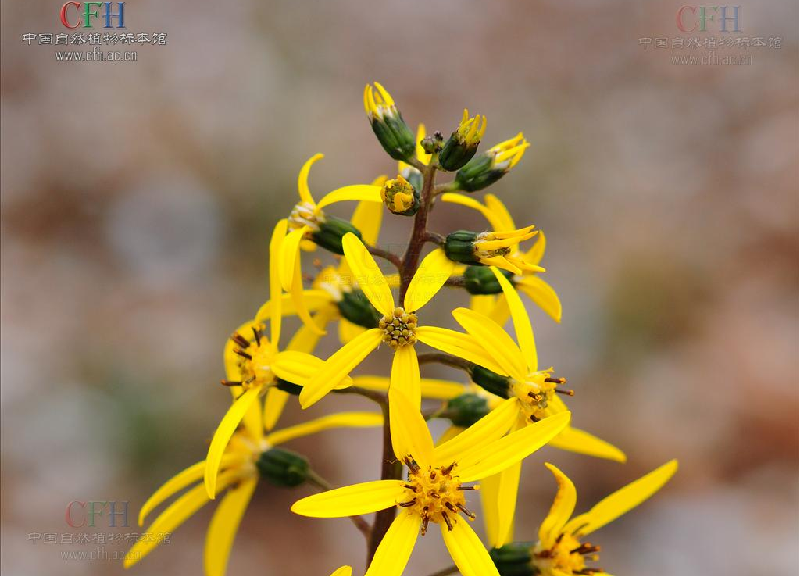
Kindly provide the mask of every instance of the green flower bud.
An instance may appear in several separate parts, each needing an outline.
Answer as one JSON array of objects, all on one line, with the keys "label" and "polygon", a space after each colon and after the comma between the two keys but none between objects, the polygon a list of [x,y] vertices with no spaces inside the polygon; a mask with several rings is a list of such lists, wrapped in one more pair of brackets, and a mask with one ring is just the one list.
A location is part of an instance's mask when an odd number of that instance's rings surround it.
[{"label": "green flower bud", "polygon": [[374,87],[367,85],[364,92],[364,106],[372,128],[378,140],[386,152],[395,160],[407,161],[414,156],[416,147],[415,136],[403,119],[391,96],[379,83],[375,82]]},{"label": "green flower bud", "polygon": [[500,179],[518,163],[529,144],[520,132],[516,137],[501,143],[481,154],[477,155],[458,171],[451,186],[452,190],[461,190],[465,192],[474,192],[486,188]]},{"label": "green flower bud", "polygon": [[472,380],[484,389],[502,398],[510,398],[510,379],[506,376],[498,374],[481,366],[475,365],[471,372]]},{"label": "green flower bud", "polygon": [[350,291],[343,291],[341,300],[336,303],[343,318],[357,325],[367,329],[377,328],[382,315],[379,311],[377,311],[365,295],[363,291],[357,289]]},{"label": "green flower bud", "polygon": [[[463,275],[465,288],[470,294],[477,295],[489,295],[502,293],[501,285],[489,267],[473,265],[467,267]],[[499,271],[513,284],[513,274],[506,270]]]},{"label": "green flower bud", "polygon": [[295,452],[279,448],[271,448],[261,454],[256,463],[260,476],[274,485],[285,487],[296,487],[306,482],[310,474],[310,466],[308,460]]},{"label": "green flower bud", "polygon": [[474,242],[478,237],[478,233],[462,230],[451,233],[446,237],[444,249],[445,253],[449,260],[467,264],[478,264],[480,263],[475,254],[474,246]]},{"label": "green flower bud", "polygon": [[534,544],[530,542],[515,543],[507,544],[499,548],[492,548],[489,553],[492,560],[501,576],[538,576],[541,572],[532,562],[533,557],[532,552]]},{"label": "green flower bud", "polygon": [[463,118],[458,128],[447,141],[439,155],[439,166],[446,171],[454,171],[459,169],[472,159],[476,152],[481,139],[486,129],[486,121],[484,116],[469,117],[468,110],[464,110]]},{"label": "green flower bud", "polygon": [[350,232],[354,234],[360,239],[362,239],[361,232],[349,222],[345,220],[331,216],[325,215],[324,220],[320,220],[318,224],[319,229],[311,233],[312,240],[319,246],[335,254],[343,255],[342,239],[344,235]]},{"label": "green flower bud", "polygon": [[381,197],[388,210],[394,214],[408,216],[415,215],[421,204],[419,191],[412,184],[401,175],[395,179],[389,180],[384,183],[381,189]]},{"label": "green flower bud", "polygon": [[457,426],[467,428],[471,426],[490,412],[487,398],[478,394],[472,393],[465,393],[448,401],[447,406],[447,412],[452,423]]}]

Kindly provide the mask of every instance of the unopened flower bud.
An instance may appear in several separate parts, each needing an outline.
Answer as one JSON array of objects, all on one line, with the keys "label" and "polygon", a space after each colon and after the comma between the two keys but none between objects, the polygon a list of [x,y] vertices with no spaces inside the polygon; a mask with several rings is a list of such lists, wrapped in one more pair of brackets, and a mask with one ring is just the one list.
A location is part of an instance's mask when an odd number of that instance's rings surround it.
[{"label": "unopened flower bud", "polygon": [[470,161],[475,154],[486,128],[486,120],[484,116],[470,117],[468,112],[465,108],[462,120],[456,131],[452,133],[439,155],[439,166],[446,171],[456,171]]},{"label": "unopened flower bud", "polygon": [[506,398],[510,398],[510,379],[506,376],[498,374],[481,366],[475,365],[471,373],[472,381],[487,391],[492,393],[499,397]]},{"label": "unopened flower bud", "polygon": [[507,544],[499,548],[492,548],[489,553],[492,560],[498,571],[501,576],[539,576],[542,572],[533,564],[533,548],[534,544],[530,542],[520,542]]},{"label": "unopened flower bud", "polygon": [[465,393],[448,401],[447,406],[447,412],[452,423],[457,426],[467,428],[471,426],[490,412],[487,398],[478,394],[472,393]]},{"label": "unopened flower bud", "polygon": [[[502,293],[502,288],[493,272],[489,267],[473,265],[467,267],[463,274],[465,290],[473,295],[490,295]],[[513,284],[513,274],[505,270],[499,271]]]},{"label": "unopened flower bud", "polygon": [[385,205],[393,214],[411,216],[417,212],[420,206],[420,195],[417,189],[407,180],[400,174],[396,179],[389,180],[385,182],[381,189],[381,197]]},{"label": "unopened flower bud", "polygon": [[262,478],[277,486],[288,487],[296,487],[306,482],[310,474],[310,465],[306,458],[294,452],[279,448],[272,448],[262,453],[256,462],[256,466]]},{"label": "unopened flower bud", "polygon": [[406,124],[396,106],[392,97],[379,83],[375,82],[374,86],[366,85],[364,93],[364,106],[372,128],[384,150],[395,160],[407,161],[414,156],[416,145],[414,134]]},{"label": "unopened flower bud", "polygon": [[482,153],[477,155],[458,171],[452,184],[452,189],[467,192],[474,192],[486,188],[497,181],[514,167],[520,160],[529,144],[524,138],[521,132],[516,137],[501,143]]},{"label": "unopened flower bud", "polygon": [[312,232],[311,237],[314,242],[319,246],[335,254],[343,255],[342,239],[344,235],[350,232],[354,234],[360,239],[362,239],[361,232],[349,222],[345,220],[331,216],[325,215],[324,220],[318,221],[318,230]]}]

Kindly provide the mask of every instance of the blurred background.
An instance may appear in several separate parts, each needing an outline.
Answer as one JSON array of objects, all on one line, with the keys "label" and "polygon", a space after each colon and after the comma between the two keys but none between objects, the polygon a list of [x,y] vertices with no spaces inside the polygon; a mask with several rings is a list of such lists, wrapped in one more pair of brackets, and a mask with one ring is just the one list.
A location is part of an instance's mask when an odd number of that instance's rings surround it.
[{"label": "blurred background", "polygon": [[[547,233],[546,279],[558,290],[565,310],[561,325],[530,306],[543,365],[553,365],[578,392],[570,405],[580,426],[622,447],[630,457],[626,466],[545,448],[528,460],[519,501],[518,538],[532,540],[556,490],[542,462],[553,461],[576,481],[579,510],[675,456],[681,471],[659,496],[591,538],[602,546],[601,566],[613,573],[639,576],[796,574],[799,532],[798,241],[799,74],[796,27],[799,5],[788,0],[741,3],[741,36],[781,37],[781,47],[727,48],[727,53],[751,55],[750,65],[677,65],[670,58],[689,51],[643,45],[639,39],[686,37],[675,25],[678,3],[536,1],[364,3],[240,2],[207,4],[137,0],[124,8],[128,32],[167,32],[167,46],[138,46],[138,62],[55,62],[55,47],[24,43],[22,34],[62,32],[58,3],[2,3],[2,572],[11,576],[123,574],[117,560],[63,560],[61,551],[97,549],[97,544],[47,544],[31,534],[77,532],[65,523],[65,508],[72,500],[129,501],[132,523],[144,499],[171,475],[201,458],[230,397],[221,386],[221,351],[228,334],[267,298],[267,248],[271,228],[296,203],[296,175],[304,160],[318,151],[327,155],[310,173],[315,197],[344,184],[363,183],[396,169],[373,137],[362,108],[363,84],[378,79],[392,92],[408,122],[450,133],[465,107],[488,116],[485,147],[523,131],[532,146],[516,169],[493,187],[521,224],[534,223]],[[287,511],[299,493],[260,486],[242,522],[229,565],[230,574],[327,574],[345,562],[363,571],[364,547],[347,520],[302,520]],[[335,431],[292,443],[337,485],[378,477],[380,432]],[[208,506],[129,574],[201,574],[204,534],[213,506]],[[405,574],[423,576],[450,563],[439,537],[423,538]],[[440,233],[484,224],[465,208],[440,206],[431,225]],[[411,221],[387,215],[381,243],[404,242]],[[323,401],[312,414],[370,405],[348,397]],[[457,294],[445,306],[431,307],[427,320],[452,327],[448,311]],[[381,351],[364,367],[366,372],[385,370],[387,352]],[[282,423],[299,422],[301,410],[291,403]],[[105,546],[110,555],[129,547],[119,542]],[[319,349],[326,356],[336,345],[331,337]],[[425,376],[458,376],[428,367]],[[343,204],[332,211],[347,217],[352,207]]]}]

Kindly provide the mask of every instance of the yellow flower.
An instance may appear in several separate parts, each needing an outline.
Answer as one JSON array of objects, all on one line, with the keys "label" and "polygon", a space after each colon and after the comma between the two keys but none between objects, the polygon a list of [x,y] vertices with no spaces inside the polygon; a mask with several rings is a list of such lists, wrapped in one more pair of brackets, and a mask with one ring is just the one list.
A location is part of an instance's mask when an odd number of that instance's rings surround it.
[{"label": "yellow flower", "polygon": [[584,514],[571,518],[576,502],[576,490],[570,479],[552,464],[546,464],[557,480],[559,489],[550,511],[539,528],[539,540],[532,550],[532,563],[540,572],[540,576],[568,576],[584,574],[606,575],[605,571],[586,567],[586,561],[597,561],[599,547],[587,542],[580,542],[583,538],[640,504],[660,489],[677,472],[678,464],[676,460],[671,461],[605,498]]},{"label": "yellow flower", "polygon": [[322,518],[331,518],[372,513],[395,506],[400,511],[379,546],[365,576],[399,576],[403,572],[420,532],[424,536],[430,522],[438,524],[445,543],[453,559],[464,576],[498,576],[498,572],[478,537],[460,513],[472,520],[474,516],[466,507],[464,492],[475,488],[466,484],[496,473],[528,456],[545,444],[567,424],[570,415],[563,414],[503,437],[504,431],[497,431],[493,415],[486,416],[455,439],[435,447],[426,424],[416,407],[399,391],[392,388],[390,392],[392,444],[396,458],[408,468],[407,480],[380,480],[353,485],[301,499],[292,506],[292,511],[300,515]]},{"label": "yellow flower", "polygon": [[334,203],[351,200],[381,204],[380,186],[375,184],[346,186],[328,193],[317,204],[313,199],[308,184],[308,177],[311,166],[318,160],[322,158],[323,154],[316,154],[307,161],[302,168],[298,177],[299,203],[295,205],[288,219],[279,221],[278,226],[287,231],[280,240],[278,255],[280,285],[292,295],[298,314],[305,324],[318,329],[310,317],[301,296],[302,288],[301,248],[313,249],[316,244],[321,244],[325,249],[336,251],[338,242],[345,231],[358,230],[353,224],[325,214],[323,208]]},{"label": "yellow flower", "polygon": [[[272,428],[285,403],[278,395],[269,394],[263,404],[256,402],[248,410],[244,427],[235,433],[226,448],[220,462],[217,486],[219,490],[228,490],[215,511],[207,532],[204,561],[206,576],[223,576],[239,523],[259,480],[259,458],[273,448],[288,441],[324,430],[339,427],[362,427],[381,426],[383,419],[381,414],[360,412],[335,414],[272,432]],[[204,460],[187,468],[162,485],[142,506],[138,520],[140,527],[152,511],[167,500],[185,489],[190,488],[162,512],[147,529],[147,535],[171,533],[211,499],[201,481],[207,466]],[[158,546],[162,541],[148,536],[138,541],[126,555],[123,564],[127,568],[135,564]]]},{"label": "yellow flower", "polygon": [[420,403],[420,375],[417,357],[414,347],[417,340],[445,352],[470,360],[474,354],[485,356],[477,342],[467,335],[450,330],[431,326],[419,326],[416,313],[439,291],[449,277],[453,265],[439,248],[425,257],[410,283],[401,308],[396,305],[387,280],[368,251],[355,235],[349,234],[343,238],[345,257],[359,286],[371,303],[382,315],[379,327],[367,330],[349,342],[327,359],[311,379],[299,383],[304,386],[299,399],[304,409],[319,400],[335,387],[342,386],[342,380],[375,349],[382,343],[388,344],[394,351],[391,373],[392,385],[402,389],[418,408]]},{"label": "yellow flower", "polygon": [[[308,313],[314,313],[313,322],[316,327],[324,329],[328,322],[338,321],[340,342],[345,343],[361,333],[364,328],[349,321],[342,316],[339,305],[343,299],[358,289],[346,260],[342,258],[337,267],[327,267],[320,271],[313,283],[312,289],[301,291],[301,301]],[[377,203],[368,201],[360,201],[354,211],[351,222],[361,233],[365,243],[376,246],[383,217],[383,206]],[[264,322],[272,316],[274,306],[279,306],[281,316],[298,315],[299,311],[294,303],[295,297],[289,294],[282,294],[278,303],[274,298],[267,301],[260,309],[255,317],[255,322]],[[373,181],[373,185],[381,186],[387,178],[383,175]],[[395,275],[389,278],[390,285],[398,285],[399,278]]]},{"label": "yellow flower", "polygon": [[[565,403],[558,397],[558,393],[573,394],[557,387],[566,380],[552,377],[552,369],[539,370],[537,352],[532,328],[522,302],[505,277],[496,268],[492,269],[502,288],[510,309],[519,345],[491,318],[465,308],[459,308],[452,312],[457,322],[483,346],[486,358],[474,360],[479,366],[475,368],[472,375],[474,380],[484,386],[505,388],[495,392],[511,399],[515,409],[505,415],[507,428],[517,428],[550,418],[567,410]],[[520,464],[502,472],[500,476],[488,480],[492,484],[485,489],[484,503],[489,536],[495,547],[507,541],[511,533],[520,473]],[[550,442],[553,447],[623,462],[627,459],[618,448],[586,432],[568,426]],[[490,372],[480,371],[480,367],[486,368]]]},{"label": "yellow flower", "polygon": [[[560,322],[562,315],[562,307],[558,296],[552,287],[535,273],[545,270],[539,267],[545,252],[546,240],[543,231],[538,231],[537,242],[526,252],[521,252],[518,245],[511,245],[511,254],[514,260],[522,259],[527,266],[523,273],[514,277],[513,282],[515,288],[527,296],[556,321]],[[507,232],[515,230],[516,226],[512,217],[502,202],[493,194],[485,194],[484,204],[468,196],[454,193],[446,193],[441,196],[442,201],[466,206],[480,212],[487,220],[495,232]],[[504,317],[496,318],[499,324],[503,325],[508,318],[507,313]],[[538,270],[530,270],[530,267],[538,267]],[[494,298],[482,298],[487,302]],[[503,311],[508,312],[506,306]]]}]

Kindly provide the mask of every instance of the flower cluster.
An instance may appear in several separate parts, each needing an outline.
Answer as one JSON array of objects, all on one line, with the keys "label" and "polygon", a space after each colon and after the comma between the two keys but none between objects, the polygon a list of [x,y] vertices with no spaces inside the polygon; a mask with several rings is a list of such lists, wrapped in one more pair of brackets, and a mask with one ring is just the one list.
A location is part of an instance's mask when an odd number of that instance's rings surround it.
[{"label": "flower cluster", "polygon": [[[500,199],[491,193],[477,201],[471,194],[495,183],[518,164],[529,145],[521,133],[478,154],[486,128],[485,116],[465,114],[446,142],[439,131],[428,137],[423,125],[413,134],[388,91],[377,82],[364,90],[364,105],[371,127],[384,150],[398,163],[396,175],[378,177],[369,184],[342,186],[315,201],[308,184],[310,169],[323,155],[312,156],[299,171],[297,204],[274,226],[269,246],[269,299],[227,339],[222,355],[232,402],[213,435],[205,460],[189,466],[156,490],[140,510],[140,525],[158,507],[172,499],[149,527],[147,532],[170,533],[203,506],[223,494],[208,528],[204,561],[207,576],[224,575],[236,531],[256,487],[317,489],[317,493],[296,500],[290,511],[312,518],[348,518],[366,536],[368,554],[367,576],[401,576],[417,540],[436,526],[455,565],[440,572],[473,576],[561,576],[605,574],[597,565],[599,547],[582,539],[649,497],[676,473],[674,460],[607,497],[586,513],[572,518],[577,490],[564,472],[547,463],[559,486],[552,509],[540,527],[537,541],[515,541],[514,531],[517,494],[524,460],[544,445],[619,462],[627,460],[622,450],[576,426],[566,401],[575,395],[560,375],[539,360],[534,333],[523,295],[558,323],[563,312],[557,292],[542,278],[546,236],[532,225],[519,228]],[[318,475],[307,458],[282,446],[295,438],[344,427],[381,429],[385,440],[380,477],[336,489]],[[303,409],[322,401],[330,394],[360,394],[376,403],[375,411],[334,413],[285,428],[277,426],[284,408],[293,396]],[[486,218],[485,230],[458,230],[442,235],[427,228],[430,211],[454,205],[465,207]],[[403,255],[379,247],[379,232],[386,209],[392,215],[413,217],[410,239]],[[440,308],[463,294],[463,305],[448,307],[456,329],[431,324],[428,304],[444,291],[451,293],[437,301]],[[422,367],[435,362],[460,371],[463,380],[424,379]],[[130,549],[124,566],[132,566],[159,545],[159,541],[141,540]],[[315,257],[315,278],[303,274],[303,253],[320,249],[330,254],[328,266]],[[371,353],[390,361],[385,374],[364,374],[358,368]],[[339,349],[324,359],[315,354],[317,344],[334,326]],[[479,490],[486,545],[471,526],[478,514],[469,499]],[[433,438],[427,421],[438,418],[450,421],[443,437]],[[327,208],[355,202],[349,220],[332,215]],[[295,333],[286,339],[284,318],[297,315]],[[450,183],[436,184],[438,172],[454,172]],[[350,566],[337,569],[332,576],[351,576]],[[511,322],[513,337],[504,327]],[[375,513],[373,522],[362,516]]]}]

